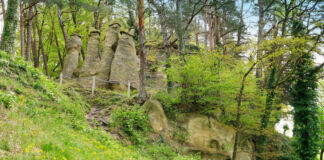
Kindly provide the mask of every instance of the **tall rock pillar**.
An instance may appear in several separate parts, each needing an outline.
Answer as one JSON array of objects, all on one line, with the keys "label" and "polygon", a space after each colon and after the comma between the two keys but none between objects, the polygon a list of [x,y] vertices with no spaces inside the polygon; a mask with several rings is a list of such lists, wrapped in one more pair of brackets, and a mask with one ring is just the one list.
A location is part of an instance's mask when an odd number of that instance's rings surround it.
[{"label": "tall rock pillar", "polygon": [[120,40],[118,41],[118,45],[116,51],[111,67],[110,81],[116,82],[117,84],[112,84],[112,89],[117,90],[123,90],[121,91],[127,90],[127,85],[128,81],[132,82],[131,85],[132,88],[138,88],[139,80],[139,59],[136,54],[136,50],[133,37],[134,37],[134,29],[131,29],[129,33],[125,32],[121,32],[122,34]]},{"label": "tall rock pillar", "polygon": [[77,67],[78,66],[79,54],[81,50],[82,43],[81,36],[80,36],[76,34],[72,34],[71,37],[68,42],[67,49],[67,54],[64,60],[63,70],[62,72],[64,76],[64,78],[72,78],[73,73],[74,71]]},{"label": "tall rock pillar", "polygon": [[[107,30],[107,31],[104,42],[103,43],[103,53],[102,51],[101,59],[97,68],[97,77],[100,79],[108,81],[111,69],[111,65],[114,57],[117,45],[119,38],[119,34],[121,25],[118,23],[112,23]],[[105,82],[98,81],[97,84],[99,86],[107,86],[107,83],[103,83]]]},{"label": "tall rock pillar", "polygon": [[100,56],[99,58],[100,52],[100,33],[99,31],[94,29],[90,32],[89,37],[87,48],[87,52],[86,53],[84,62],[81,70],[80,73],[79,79],[81,83],[84,87],[90,87],[92,83],[92,79],[90,78],[95,75],[96,75],[98,64],[100,61]]}]

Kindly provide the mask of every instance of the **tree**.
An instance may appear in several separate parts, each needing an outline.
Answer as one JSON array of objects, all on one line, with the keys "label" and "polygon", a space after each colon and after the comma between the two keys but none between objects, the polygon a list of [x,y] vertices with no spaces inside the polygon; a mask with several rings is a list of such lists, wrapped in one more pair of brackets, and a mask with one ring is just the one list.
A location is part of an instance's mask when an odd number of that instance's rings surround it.
[{"label": "tree", "polygon": [[[319,109],[317,105],[317,76],[318,72],[324,64],[314,68],[312,59],[311,52],[302,53],[302,61],[297,65],[296,78],[295,84],[293,86],[291,92],[292,99],[291,103],[294,108],[294,131],[293,129],[295,139],[296,139],[294,144],[296,154],[300,159],[307,160],[314,160],[318,154],[320,137],[319,134],[320,130],[319,125]],[[299,21],[294,21],[293,28],[293,32],[295,37],[303,35],[303,24]]]},{"label": "tree", "polygon": [[11,53],[14,53],[14,46],[16,37],[17,19],[17,11],[19,3],[18,0],[8,0],[8,6],[6,14],[6,17],[4,22],[4,26],[1,38],[1,42],[0,49],[1,50]]},{"label": "tree", "polygon": [[142,104],[146,101],[147,95],[145,87],[146,81],[145,72],[146,64],[146,60],[145,41],[145,35],[144,16],[144,1],[142,0],[138,0],[138,14],[139,30],[139,34],[140,52],[140,70],[139,77],[140,81],[139,88],[139,94],[138,101],[141,105]]}]

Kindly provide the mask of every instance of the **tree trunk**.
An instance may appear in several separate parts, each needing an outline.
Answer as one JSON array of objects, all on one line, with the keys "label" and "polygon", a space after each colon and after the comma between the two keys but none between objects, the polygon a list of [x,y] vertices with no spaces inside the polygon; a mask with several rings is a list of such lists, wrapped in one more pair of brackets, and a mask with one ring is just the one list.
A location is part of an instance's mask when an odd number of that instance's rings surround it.
[{"label": "tree trunk", "polygon": [[240,91],[238,95],[237,102],[237,106],[236,121],[236,125],[235,123],[236,130],[234,146],[233,151],[232,157],[233,159],[231,160],[236,160],[237,150],[238,147],[239,133],[241,125],[240,121],[241,113],[241,105],[243,97],[245,85],[245,82],[247,77],[253,69],[255,67],[256,63],[254,63],[250,68],[244,75],[242,80],[241,85]]},{"label": "tree trunk", "polygon": [[30,7],[28,13],[27,28],[27,37],[26,52],[26,61],[30,61],[31,43],[32,39],[32,23],[33,13],[34,15],[33,11],[33,7]]},{"label": "tree trunk", "polygon": [[18,6],[18,0],[9,0],[8,3],[8,7],[6,13],[6,17],[4,23],[3,32],[2,32],[0,49],[7,52],[12,53],[14,53],[15,45],[16,34],[17,22],[17,15],[16,17]]},{"label": "tree trunk", "polygon": [[2,10],[3,17],[3,21],[5,21],[6,15],[5,3],[4,0],[1,0]]},{"label": "tree trunk", "polygon": [[[213,20],[210,7],[209,6],[205,8],[205,18],[208,24],[208,28],[209,26],[208,30],[210,31],[208,31],[209,35],[209,41],[210,49],[211,51],[215,49],[214,40],[214,27]],[[208,3],[209,5],[209,2]]]},{"label": "tree trunk", "polygon": [[207,22],[207,17],[205,17],[204,20],[205,20],[204,25],[204,31],[205,31],[204,35],[204,39],[205,51],[209,50],[207,49],[208,47],[208,31],[207,26],[208,20]]},{"label": "tree trunk", "polygon": [[34,23],[33,26],[32,30],[33,29],[32,44],[32,51],[33,55],[34,67],[37,68],[39,67],[39,58],[37,48],[37,44],[36,39],[37,35],[36,30],[36,25],[38,25]]},{"label": "tree trunk", "polygon": [[241,0],[240,16],[240,20],[238,28],[237,39],[237,44],[235,45],[239,46],[241,42],[241,38],[243,29],[244,22],[243,21],[243,12],[244,4],[244,0]]},{"label": "tree trunk", "polygon": [[144,20],[144,0],[138,0],[138,13],[139,29],[139,33],[140,51],[140,70],[139,77],[140,81],[139,86],[139,91],[140,89],[138,103],[142,104],[146,101],[147,95],[145,88],[145,83],[146,79],[145,75],[146,59],[145,42],[144,44],[145,39],[145,35]]},{"label": "tree trunk", "polygon": [[324,156],[324,149],[321,149],[320,156],[320,160],[323,160]]},{"label": "tree trunk", "polygon": [[102,0],[99,0],[98,3],[96,10],[94,13],[94,25],[93,23],[94,28],[98,30],[99,28],[99,17],[100,7],[99,9]]},{"label": "tree trunk", "polygon": [[199,40],[200,28],[200,24],[198,19],[196,19],[195,22],[194,26],[195,34],[195,38],[196,46],[200,47],[199,46]]},{"label": "tree trunk", "polygon": [[182,6],[183,0],[176,0],[176,7],[177,21],[176,30],[178,38],[179,54],[179,55],[183,55],[183,49],[184,47],[183,40],[182,23]]},{"label": "tree trunk", "polygon": [[[48,67],[48,56],[45,54],[44,47],[42,39],[42,32],[43,24],[45,23],[42,23],[41,29],[38,25],[36,26],[37,28],[39,40],[39,48],[40,48],[43,59],[44,66],[43,66],[46,72],[46,74],[48,77],[49,79],[50,77]],[[36,24],[38,24],[37,16],[36,19]]]},{"label": "tree trunk", "polygon": [[218,45],[220,44],[220,39],[219,24],[219,17],[217,12],[215,9],[214,14],[215,14],[214,23],[214,28],[215,40],[215,44]]},{"label": "tree trunk", "polygon": [[[258,0],[259,9],[259,13],[258,30],[258,38],[257,42],[258,44],[259,45],[263,42],[264,26],[265,22],[264,21],[264,4],[263,0]],[[261,86],[262,70],[262,65],[260,62],[257,66],[256,71],[256,78],[258,79],[257,83],[260,87]],[[262,52],[259,48],[259,46],[258,46],[257,55],[257,59],[258,59],[262,56]]]},{"label": "tree trunk", "polygon": [[57,13],[59,22],[63,35],[65,43],[65,47],[67,50],[68,40],[68,36],[63,20],[61,10],[58,6],[57,8]]},{"label": "tree trunk", "polygon": [[226,14],[227,13],[223,12],[222,17],[222,34],[223,48],[223,52],[225,56],[226,53]]},{"label": "tree trunk", "polygon": [[64,65],[63,60],[60,50],[60,46],[59,45],[57,36],[56,31],[54,20],[54,19],[51,15],[51,20],[53,32],[55,40],[55,42],[57,50],[58,55],[60,62],[61,72],[63,69],[63,63]]},{"label": "tree trunk", "polygon": [[25,55],[24,51],[25,43],[24,44],[25,40],[24,27],[24,10],[23,10],[24,8],[22,0],[20,3],[20,45],[21,57],[24,57]]}]

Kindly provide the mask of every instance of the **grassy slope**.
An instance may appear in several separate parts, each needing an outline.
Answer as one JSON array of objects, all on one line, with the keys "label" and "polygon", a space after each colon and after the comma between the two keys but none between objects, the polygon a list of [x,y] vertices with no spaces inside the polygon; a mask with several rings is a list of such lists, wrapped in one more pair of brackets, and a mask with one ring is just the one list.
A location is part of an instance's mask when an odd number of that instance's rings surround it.
[{"label": "grassy slope", "polygon": [[[143,147],[130,146],[126,147],[115,140],[106,132],[101,129],[95,129],[90,127],[86,120],[85,115],[87,111],[91,108],[73,88],[65,88],[48,79],[39,71],[19,57],[13,58],[5,53],[0,52],[0,159],[84,159],[88,160],[97,159],[156,159],[157,155],[153,152],[161,152],[161,147],[157,147],[157,151],[153,148],[148,152],[143,152]],[[190,157],[183,157],[179,155],[173,159],[193,159]]]},{"label": "grassy slope", "polygon": [[64,89],[60,86],[48,79],[37,70],[19,58],[12,59],[6,54],[1,52],[0,55],[0,159],[147,159],[134,150],[121,145],[110,137],[109,134],[101,130],[91,128],[87,123],[85,117],[85,113],[88,109],[87,105],[78,94],[71,89]]}]

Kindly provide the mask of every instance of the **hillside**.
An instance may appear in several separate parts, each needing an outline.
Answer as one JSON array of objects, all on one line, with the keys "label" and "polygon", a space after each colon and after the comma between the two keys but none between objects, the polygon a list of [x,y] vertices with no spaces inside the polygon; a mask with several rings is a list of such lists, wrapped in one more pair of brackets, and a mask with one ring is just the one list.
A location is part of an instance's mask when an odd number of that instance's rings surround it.
[{"label": "hillside", "polygon": [[[145,149],[145,147],[135,147],[128,145],[122,144],[114,139],[108,132],[96,127],[92,128],[87,122],[86,117],[86,113],[90,113],[91,107],[90,101],[84,101],[81,95],[73,88],[68,85],[61,86],[49,79],[36,69],[18,57],[14,58],[3,52],[0,52],[0,143],[0,159],[119,159],[154,159],[158,156],[163,159],[164,152],[172,156],[172,159],[186,159],[166,147],[159,145],[152,146],[150,150]],[[92,105],[100,105],[95,103],[96,99]]]}]

